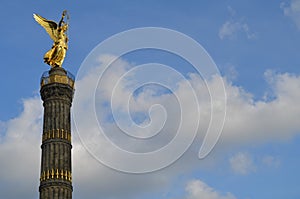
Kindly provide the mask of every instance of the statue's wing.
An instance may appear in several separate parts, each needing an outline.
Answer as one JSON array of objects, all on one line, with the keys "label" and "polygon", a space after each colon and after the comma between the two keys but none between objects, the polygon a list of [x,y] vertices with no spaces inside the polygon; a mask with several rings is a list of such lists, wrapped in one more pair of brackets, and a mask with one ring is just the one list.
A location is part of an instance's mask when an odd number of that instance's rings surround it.
[{"label": "statue's wing", "polygon": [[58,31],[57,33],[58,26],[56,22],[48,20],[44,18],[37,14],[33,14],[34,19],[45,29],[53,41],[57,41]]}]

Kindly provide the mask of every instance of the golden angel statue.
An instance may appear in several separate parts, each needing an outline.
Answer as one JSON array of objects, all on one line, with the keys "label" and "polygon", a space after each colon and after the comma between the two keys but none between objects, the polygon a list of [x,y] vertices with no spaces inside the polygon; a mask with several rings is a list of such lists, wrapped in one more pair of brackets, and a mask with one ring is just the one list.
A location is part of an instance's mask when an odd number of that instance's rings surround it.
[{"label": "golden angel statue", "polygon": [[44,62],[51,66],[52,67],[61,67],[65,57],[68,47],[67,42],[68,44],[68,38],[66,32],[68,28],[68,23],[64,21],[66,15],[68,20],[68,15],[66,10],[62,12],[62,17],[58,25],[56,22],[48,20],[36,14],[33,14],[34,18],[47,32],[51,38],[54,42],[52,47],[44,56]]}]

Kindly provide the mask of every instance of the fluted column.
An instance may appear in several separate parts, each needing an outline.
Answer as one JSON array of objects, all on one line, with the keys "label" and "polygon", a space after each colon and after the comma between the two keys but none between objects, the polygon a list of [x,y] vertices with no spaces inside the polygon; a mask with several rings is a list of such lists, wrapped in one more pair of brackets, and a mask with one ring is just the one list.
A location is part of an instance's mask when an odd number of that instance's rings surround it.
[{"label": "fluted column", "polygon": [[72,182],[71,151],[72,147],[71,142],[71,135],[70,112],[74,89],[74,79],[62,68],[56,67],[51,69],[48,73],[41,78],[41,89],[40,91],[43,102],[44,110],[44,118],[42,139],[42,143],[41,147],[42,151],[40,178],[40,185],[39,189],[40,193],[40,199],[72,199],[72,189],[73,191]]}]

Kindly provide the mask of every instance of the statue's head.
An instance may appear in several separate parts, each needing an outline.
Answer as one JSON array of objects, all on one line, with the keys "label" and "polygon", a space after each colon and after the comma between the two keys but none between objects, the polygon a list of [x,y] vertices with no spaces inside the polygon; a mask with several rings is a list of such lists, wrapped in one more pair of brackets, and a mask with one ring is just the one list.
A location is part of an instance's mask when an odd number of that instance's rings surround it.
[{"label": "statue's head", "polygon": [[68,28],[68,24],[64,23],[61,28],[61,29],[64,33]]}]

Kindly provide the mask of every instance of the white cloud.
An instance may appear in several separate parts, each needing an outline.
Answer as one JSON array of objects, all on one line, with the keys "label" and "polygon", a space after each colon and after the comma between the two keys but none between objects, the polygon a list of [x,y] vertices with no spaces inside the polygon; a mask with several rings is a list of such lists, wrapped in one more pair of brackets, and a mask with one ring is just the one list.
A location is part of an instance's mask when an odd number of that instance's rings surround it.
[{"label": "white cloud", "polygon": [[[290,138],[300,132],[300,124],[298,120],[300,113],[300,107],[296,106],[300,100],[300,77],[289,74],[273,74],[268,75],[270,85],[274,93],[275,99],[271,101],[254,101],[251,93],[248,93],[241,88],[233,85],[224,79],[228,99],[227,108],[227,117],[223,133],[214,154],[223,154],[228,148],[255,143],[261,143]],[[76,134],[74,133],[73,148],[74,194],[79,198],[97,198],[100,194],[106,198],[138,198],[142,195],[154,193],[163,190],[178,176],[196,169],[200,169],[197,158],[197,153],[199,149],[199,143],[195,143],[190,150],[175,164],[161,171],[144,175],[130,175],[114,171],[102,165],[86,152]],[[42,123],[42,106],[39,98],[24,99],[24,110],[18,117],[1,124],[7,128],[1,139],[0,146],[0,185],[6,184],[9,187],[15,187],[16,182],[24,189],[13,190],[0,186],[0,198],[11,198],[34,198],[37,194],[39,173],[40,143]],[[148,107],[154,103],[161,103],[169,111],[167,123],[160,138],[146,144],[142,142],[137,144],[135,140],[125,139],[118,129],[110,121],[104,120],[110,112],[110,107],[99,103],[98,117],[104,121],[103,125],[110,133],[115,142],[129,150],[151,150],[163,146],[173,137],[177,127],[178,115],[176,111],[178,105],[169,93],[162,93],[158,95],[153,95],[146,88],[130,103],[134,111],[140,111],[148,115]],[[201,116],[199,138],[203,137],[210,117],[210,103],[206,86],[198,75],[190,74],[190,80],[196,90],[200,103]],[[109,99],[111,90],[114,84],[130,64],[123,60],[119,60],[119,65],[109,71],[107,78],[103,80],[97,98],[99,102]],[[252,160],[247,154],[242,153],[232,157],[231,162],[234,169],[242,174],[254,171],[255,167]],[[85,133],[92,134],[99,127],[90,125],[89,112],[94,104],[87,104],[86,108],[81,110],[81,116],[76,119],[85,125]],[[187,188],[190,198],[197,194],[197,189],[192,187],[200,187],[200,191],[208,193],[208,197],[213,195],[220,196],[216,191],[196,181]],[[127,95],[129,83],[135,79],[128,78],[117,92],[117,105],[124,108],[128,105],[122,99]],[[91,89],[90,80],[97,77],[97,68],[77,82],[76,87],[82,86],[87,93]],[[182,82],[177,82],[175,92],[182,97],[183,104],[190,105],[189,100],[190,96],[186,92],[187,86]],[[218,89],[213,80],[207,82],[211,89]],[[83,94],[78,100],[85,102],[91,96]],[[208,158],[201,161],[202,166],[208,161],[215,158]],[[102,57],[99,66],[108,58]],[[183,128],[188,132],[191,128],[187,125]],[[190,111],[195,107],[190,106],[185,110]],[[102,153],[110,153],[109,147]],[[233,197],[228,194],[222,197],[228,198]],[[265,163],[274,161],[266,159]],[[126,164],[129,162],[123,162],[119,164]],[[112,157],[118,159],[117,155]]]},{"label": "white cloud", "polygon": [[280,7],[283,11],[285,16],[289,17],[293,20],[299,30],[300,28],[300,0],[291,0],[289,3],[283,2],[280,4]]},{"label": "white cloud", "polygon": [[235,66],[229,63],[225,64],[223,67],[222,65],[222,69],[224,76],[229,82],[233,82],[237,79],[239,75],[238,71],[237,71]]},{"label": "white cloud", "polygon": [[237,174],[245,175],[250,173],[256,170],[256,168],[253,161],[251,156],[249,154],[241,152],[240,152],[236,154],[229,159],[230,165],[232,170]]},{"label": "white cloud", "polygon": [[300,87],[300,77],[286,73],[284,74],[274,74],[268,79],[272,79],[270,87],[272,87],[274,99],[270,101],[254,101],[251,93],[247,93],[241,88],[233,86],[227,85],[226,89],[228,98],[227,109],[227,117],[222,136],[223,141],[227,145],[231,145],[226,142],[234,143],[236,145],[257,142],[263,142],[269,140],[275,140],[277,139],[282,140],[287,139],[298,133],[299,133],[300,125],[296,118],[299,118],[300,109],[297,105],[300,95],[298,91]]},{"label": "white cloud", "polygon": [[241,19],[236,19],[235,14],[236,16],[236,13],[234,9],[230,7],[228,7],[228,10],[231,15],[231,19],[228,20],[223,23],[219,30],[219,38],[222,39],[231,38],[235,36],[239,33],[241,32],[245,34],[247,37],[247,39],[254,39],[256,36],[256,34],[251,31],[248,24]]},{"label": "white cloud", "polygon": [[220,194],[218,191],[211,187],[207,185],[207,184],[200,180],[193,180],[189,182],[188,183],[185,189],[187,193],[187,196],[183,198],[186,199],[200,199],[198,198],[205,199],[236,199],[236,198],[233,194],[229,193],[227,193],[224,195]]},{"label": "white cloud", "polygon": [[[30,190],[37,190],[39,179],[39,167],[40,163],[39,161],[40,137],[42,125],[42,114],[41,101],[36,97],[23,100],[24,111],[18,117],[10,120],[5,125],[6,131],[1,140],[0,145],[0,194],[0,198],[37,198],[37,191],[33,192]],[[16,187],[18,188],[16,192]]]},{"label": "white cloud", "polygon": [[240,24],[237,22],[233,23],[235,22],[226,21],[221,27],[219,31],[219,35],[220,39],[225,39],[223,38],[228,37],[232,35],[240,29]]},{"label": "white cloud", "polygon": [[238,21],[230,20],[228,20],[223,24],[219,30],[219,37],[220,39],[231,38],[238,33],[241,32],[245,33],[248,39],[252,39],[256,37],[256,35],[250,31],[249,26],[247,23]]}]

